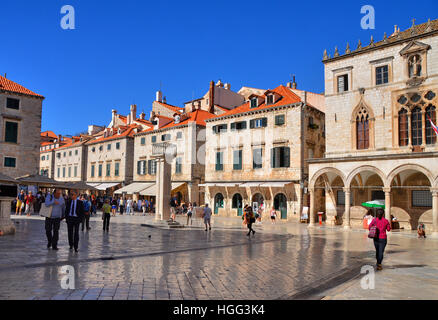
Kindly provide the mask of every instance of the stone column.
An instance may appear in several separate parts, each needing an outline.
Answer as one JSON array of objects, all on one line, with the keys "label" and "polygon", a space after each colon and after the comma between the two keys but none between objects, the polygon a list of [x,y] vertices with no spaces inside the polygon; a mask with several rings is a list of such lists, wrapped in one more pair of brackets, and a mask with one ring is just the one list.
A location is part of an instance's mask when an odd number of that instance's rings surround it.
[{"label": "stone column", "polygon": [[161,212],[160,203],[162,202],[160,196],[161,196],[160,189],[161,191],[160,183],[161,185],[161,180],[160,178],[159,180],[161,167],[160,163],[160,159],[156,159],[155,162],[156,160],[156,187],[155,212],[155,220],[161,220]]},{"label": "stone column", "polygon": [[409,112],[407,113],[408,121],[408,135],[409,139],[408,144],[409,147],[412,147],[412,123],[411,112]]},{"label": "stone column", "polygon": [[13,198],[5,197],[0,197],[0,230],[2,233],[2,235],[14,234],[15,232],[15,227],[13,223],[10,218],[11,208],[11,201],[13,201]]},{"label": "stone column", "polygon": [[391,188],[383,188],[383,190],[385,193],[385,217],[391,224]]},{"label": "stone column", "polygon": [[432,237],[437,238],[438,238],[438,188],[432,188],[432,222],[433,224]]},{"label": "stone column", "polygon": [[157,158],[157,181],[156,179],[157,186],[157,198],[159,198],[159,203],[157,200],[158,215],[158,219],[166,221],[170,219],[170,206],[171,190],[171,166],[169,162],[164,158]]},{"label": "stone column", "polygon": [[315,204],[315,190],[310,188],[309,188],[310,197],[309,216],[310,224],[309,222],[309,227],[311,227],[315,226],[316,215]]},{"label": "stone column", "polygon": [[350,202],[351,190],[348,188],[343,188],[343,190],[345,194],[345,209],[344,213],[343,222],[344,229],[349,229],[351,228],[350,221],[350,208],[351,204]]},{"label": "stone column", "polygon": [[422,123],[422,142],[421,146],[424,147],[426,146],[426,117],[426,113],[425,111],[421,111]]}]

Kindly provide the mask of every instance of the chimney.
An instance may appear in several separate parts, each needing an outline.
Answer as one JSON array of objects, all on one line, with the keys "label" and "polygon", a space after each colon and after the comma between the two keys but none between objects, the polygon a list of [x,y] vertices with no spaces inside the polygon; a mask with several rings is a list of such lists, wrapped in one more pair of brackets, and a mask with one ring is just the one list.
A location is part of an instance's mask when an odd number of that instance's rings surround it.
[{"label": "chimney", "polygon": [[58,142],[61,142],[62,140],[62,135],[58,135]]},{"label": "chimney", "polygon": [[136,119],[137,118],[136,113],[136,106],[135,104],[130,106],[130,123],[128,124],[132,124]]},{"label": "chimney", "polygon": [[295,80],[295,76],[294,74],[293,79],[292,88],[295,89],[297,89],[297,84]]},{"label": "chimney", "polygon": [[167,101],[165,95],[162,99],[162,102],[166,104],[167,104]]},{"label": "chimney", "polygon": [[215,85],[214,81],[211,81],[210,83],[209,96],[209,100],[208,111],[211,113],[213,113],[214,109],[214,95]]},{"label": "chimney", "polygon": [[114,127],[116,123],[116,118],[117,110],[113,109],[112,110],[112,126]]},{"label": "chimney", "polygon": [[140,119],[143,120],[145,120],[145,117],[146,115],[143,111],[140,115]]},{"label": "chimney", "polygon": [[228,83],[226,83],[225,82],[224,87],[226,90],[230,90],[231,89],[231,85]]},{"label": "chimney", "polygon": [[162,93],[159,89],[156,93],[156,101],[158,102],[162,102]]},{"label": "chimney", "polygon": [[291,82],[287,82],[287,86],[288,88],[292,88],[292,83]]}]

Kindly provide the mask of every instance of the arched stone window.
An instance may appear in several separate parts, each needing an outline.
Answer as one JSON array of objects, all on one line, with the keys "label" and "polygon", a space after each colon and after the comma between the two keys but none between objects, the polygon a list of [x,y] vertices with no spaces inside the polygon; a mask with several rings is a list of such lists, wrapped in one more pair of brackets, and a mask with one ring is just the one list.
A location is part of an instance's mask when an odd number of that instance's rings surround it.
[{"label": "arched stone window", "polygon": [[401,109],[399,112],[398,120],[399,128],[399,146],[407,146],[409,143],[409,138],[408,117],[408,111],[405,109]]},{"label": "arched stone window", "polygon": [[426,108],[426,120],[425,124],[426,136],[426,144],[430,145],[431,144],[435,144],[437,140],[437,137],[435,131],[434,131],[430,122],[431,120],[435,125],[437,124],[436,119],[436,109],[434,106],[430,105]]},{"label": "arched stone window", "polygon": [[412,111],[411,116],[412,145],[415,146],[421,146],[422,144],[422,112],[420,108],[419,107],[415,107]]},{"label": "arched stone window", "polygon": [[357,112],[356,119],[356,147],[358,150],[362,150],[369,149],[370,147],[370,117],[368,113],[368,110],[363,106],[361,106]]},{"label": "arched stone window", "polygon": [[422,59],[420,55],[416,54],[411,56],[410,56],[408,60],[408,64],[409,76],[410,78],[415,77],[420,77],[422,74]]}]

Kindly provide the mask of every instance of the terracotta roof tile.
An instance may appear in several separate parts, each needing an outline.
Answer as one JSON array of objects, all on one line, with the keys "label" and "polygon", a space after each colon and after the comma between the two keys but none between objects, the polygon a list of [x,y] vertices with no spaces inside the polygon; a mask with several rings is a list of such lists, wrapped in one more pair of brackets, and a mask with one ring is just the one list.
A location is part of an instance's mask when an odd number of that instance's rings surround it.
[{"label": "terracotta roof tile", "polygon": [[0,91],[5,91],[23,94],[33,96],[44,99],[44,97],[40,95],[35,93],[28,89],[4,77],[0,75]]},{"label": "terracotta roof tile", "polygon": [[185,110],[184,109],[184,108],[179,107],[167,104],[168,103],[164,103],[162,102],[157,101],[155,102],[169,109],[170,110],[177,112],[179,112],[179,113]]}]

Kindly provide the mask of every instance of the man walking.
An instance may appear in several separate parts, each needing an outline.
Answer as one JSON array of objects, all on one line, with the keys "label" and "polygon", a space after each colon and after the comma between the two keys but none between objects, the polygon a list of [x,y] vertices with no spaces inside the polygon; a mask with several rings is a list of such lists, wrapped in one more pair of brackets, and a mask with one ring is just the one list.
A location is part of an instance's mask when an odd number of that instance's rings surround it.
[{"label": "man walking", "polygon": [[70,198],[67,202],[66,207],[66,219],[68,230],[68,238],[71,251],[74,247],[75,252],[78,252],[79,236],[79,228],[80,224],[84,217],[84,207],[83,202],[77,199],[77,194],[75,191],[71,191]]},{"label": "man walking", "polygon": [[209,208],[208,204],[205,204],[204,211],[203,210],[203,215],[205,227],[205,231],[207,231],[207,227],[208,225],[208,230],[211,230],[211,218],[212,212],[211,208]]},{"label": "man walking", "polygon": [[81,223],[82,225],[82,226],[81,230],[84,231],[85,226],[87,230],[87,231],[91,229],[89,225],[90,218],[91,202],[88,200],[86,195],[82,195],[81,198],[82,203],[83,201],[84,209],[84,217]]},{"label": "man walking", "polygon": [[55,189],[54,194],[47,194],[44,204],[47,207],[52,207],[51,218],[46,217],[45,222],[45,226],[46,234],[48,242],[47,247],[49,249],[52,247],[53,250],[58,250],[57,243],[58,243],[59,235],[60,221],[64,218],[65,210],[65,203],[63,198],[59,189]]},{"label": "man walking", "polygon": [[19,195],[17,197],[16,214],[17,215],[18,213],[20,216],[25,202],[25,198],[26,196],[24,190],[21,190]]}]

